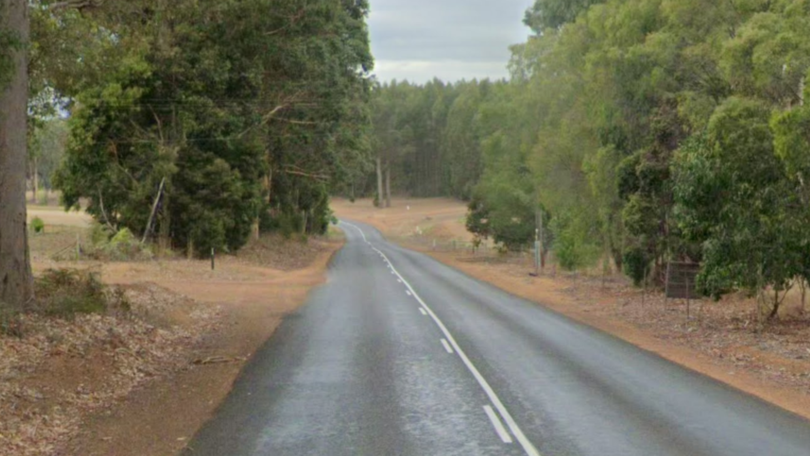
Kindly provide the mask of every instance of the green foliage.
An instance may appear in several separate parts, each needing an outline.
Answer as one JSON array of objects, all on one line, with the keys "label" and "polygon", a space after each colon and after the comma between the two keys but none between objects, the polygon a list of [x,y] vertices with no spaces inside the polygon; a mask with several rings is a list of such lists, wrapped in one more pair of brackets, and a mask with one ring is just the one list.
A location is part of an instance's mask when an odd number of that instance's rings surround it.
[{"label": "green foliage", "polygon": [[117,261],[142,260],[147,260],[152,258],[152,252],[149,246],[142,244],[129,229],[123,228],[116,232],[108,226],[95,223],[90,230],[90,238],[92,245],[92,249],[87,251],[88,256],[98,259]]},{"label": "green foliage", "polygon": [[641,286],[646,278],[648,277],[650,264],[652,260],[649,258],[645,249],[638,247],[633,247],[629,248],[626,248],[623,253],[623,272],[632,279],[635,286]]},{"label": "green foliage", "polygon": [[538,34],[542,34],[544,30],[550,28],[555,29],[567,23],[574,21],[579,14],[587,10],[591,5],[603,2],[605,0],[535,0],[534,4],[526,13],[524,19],[524,23],[531,28]]},{"label": "green foliage", "polygon": [[468,205],[468,212],[465,221],[465,225],[468,231],[474,235],[476,239],[483,240],[488,239],[492,234],[489,223],[490,213],[482,196],[478,195],[474,195]]},{"label": "green foliage", "polygon": [[45,228],[45,224],[43,220],[39,217],[34,217],[31,221],[30,225],[34,232],[35,233],[40,234],[44,232]]},{"label": "green foliage", "polygon": [[[10,82],[15,69],[12,56],[15,51],[19,50],[22,45],[18,36],[8,30],[0,29],[0,90],[4,90]],[[0,5],[0,16],[5,14],[5,4]]]},{"label": "green foliage", "polygon": [[67,121],[63,119],[49,117],[51,113],[46,113],[46,117],[33,121],[29,124],[34,131],[30,134],[29,146],[28,148],[30,168],[32,172],[36,172],[41,186],[49,189],[53,188],[52,177],[62,161],[66,149],[69,132]]},{"label": "green foliage", "polygon": [[562,268],[569,271],[574,271],[593,264],[599,256],[599,249],[597,245],[588,241],[590,237],[588,235],[589,227],[583,221],[587,219],[569,214],[553,218],[551,225],[551,229],[555,234],[553,251],[557,260]]},{"label": "green foliage", "polygon": [[697,284],[706,293],[716,297],[739,287],[756,294],[772,288],[777,294],[768,309],[770,318],[776,315],[780,302],[778,293],[788,289],[796,276],[807,277],[810,258],[806,248],[810,243],[810,236],[806,235],[807,210],[774,149],[774,137],[769,124],[771,113],[763,101],[740,98],[730,98],[716,110],[709,123],[707,140],[683,149],[678,156],[676,195],[680,208],[677,214],[684,234],[703,244],[703,265]]},{"label": "green foliage", "polygon": [[[257,221],[262,229],[276,229],[282,226],[272,220],[301,216],[300,229],[307,233],[324,233],[330,218],[328,195],[350,177],[367,170],[371,151],[368,138],[369,72],[373,67],[365,21],[369,9],[366,1],[353,2],[266,0],[227,2],[184,0],[153,5],[140,0],[90,9],[88,16],[69,13],[57,18],[45,9],[34,11],[35,33],[41,42],[67,47],[66,57],[52,53],[49,46],[36,46],[41,59],[32,69],[42,74],[42,88],[70,98],[70,136],[65,159],[54,178],[67,207],[77,207],[80,200],[89,202],[88,211],[102,224],[128,229],[138,237],[157,238],[180,249],[191,245],[202,256],[211,250],[235,251],[244,245]],[[83,34],[84,42],[62,28],[64,23]],[[60,76],[58,85],[48,82],[48,75]],[[71,59],[75,45],[82,58]]]},{"label": "green foliage", "polygon": [[806,107],[775,113],[771,120],[771,126],[774,136],[774,146],[775,152],[784,165],[789,178],[797,183],[806,198],[808,194],[806,179],[810,178],[810,108]]}]

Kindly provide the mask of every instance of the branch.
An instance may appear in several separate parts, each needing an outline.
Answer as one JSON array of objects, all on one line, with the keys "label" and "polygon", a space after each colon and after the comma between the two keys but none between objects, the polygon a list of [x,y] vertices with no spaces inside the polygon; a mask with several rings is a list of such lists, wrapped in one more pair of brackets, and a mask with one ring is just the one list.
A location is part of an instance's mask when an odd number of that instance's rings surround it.
[{"label": "branch", "polygon": [[306,8],[301,8],[297,13],[289,17],[290,23],[285,25],[278,29],[266,32],[265,31],[265,36],[271,36],[281,32],[282,31],[297,23],[305,14]]},{"label": "branch", "polygon": [[237,138],[242,138],[246,134],[255,128],[263,126],[270,122],[277,113],[289,105],[285,103],[275,107],[275,108],[268,113],[263,116],[261,122],[255,125],[250,126],[245,130],[237,135]]},{"label": "branch", "polygon": [[320,124],[318,122],[310,121],[305,121],[295,120],[283,118],[275,118],[274,120],[283,122],[296,125],[316,125]]},{"label": "branch", "polygon": [[100,188],[99,186],[98,191],[100,209],[104,218],[106,224],[112,231],[113,232],[117,232],[117,230],[111,223],[108,217],[104,208],[103,198],[102,193]]},{"label": "branch", "polygon": [[95,8],[99,7],[103,4],[103,0],[67,0],[64,1],[53,3],[47,6],[47,10],[54,12],[62,10],[73,9],[81,10],[89,8]]},{"label": "branch", "polygon": [[292,169],[288,167],[282,171],[286,174],[309,178],[312,179],[324,182],[330,180],[330,176],[322,174],[315,174],[297,170]]}]

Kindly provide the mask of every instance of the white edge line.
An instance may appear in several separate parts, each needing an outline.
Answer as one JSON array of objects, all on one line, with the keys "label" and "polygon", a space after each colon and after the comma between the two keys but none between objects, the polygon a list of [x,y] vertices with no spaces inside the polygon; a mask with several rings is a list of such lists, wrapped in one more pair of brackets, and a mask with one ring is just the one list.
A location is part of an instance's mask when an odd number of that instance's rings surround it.
[{"label": "white edge line", "polygon": [[341,223],[345,224],[350,227],[354,228],[358,231],[359,231],[362,237],[363,241],[364,241],[368,244],[371,245],[371,244],[367,239],[363,231],[358,227],[352,224],[348,223],[344,221],[341,221]]},{"label": "white edge line", "polygon": [[[475,378],[499,413],[528,456],[542,456],[539,452],[527,438],[489,384],[459,346],[444,324],[414,290],[412,286],[391,266],[392,272],[402,279],[406,287],[412,292],[414,297],[425,309],[446,337],[450,344],[455,350],[465,365]],[[384,253],[369,243],[374,250],[385,258],[389,265],[391,264],[387,257]],[[358,227],[349,223],[343,222],[359,231],[365,240],[364,232]]]},{"label": "white edge line", "polygon": [[421,307],[419,309],[422,314],[426,316],[428,315],[426,311]]},{"label": "white edge line", "polygon": [[504,427],[501,421],[493,410],[489,405],[483,407],[486,414],[494,427],[496,432],[503,442],[508,444],[513,442],[511,437]]},{"label": "white edge line", "polygon": [[441,339],[441,342],[448,354],[453,354],[453,350],[448,343],[446,339]]}]

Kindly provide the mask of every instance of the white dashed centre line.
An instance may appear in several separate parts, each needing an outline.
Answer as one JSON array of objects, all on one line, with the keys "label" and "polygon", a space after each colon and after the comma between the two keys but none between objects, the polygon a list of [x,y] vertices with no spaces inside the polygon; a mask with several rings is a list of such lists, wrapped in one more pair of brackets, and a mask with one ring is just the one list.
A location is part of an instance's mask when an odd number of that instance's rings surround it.
[{"label": "white dashed centre line", "polygon": [[427,316],[428,315],[424,308],[422,308],[420,307],[419,309],[421,313],[425,316]]},{"label": "white dashed centre line", "polygon": [[453,350],[449,344],[446,339],[441,339],[441,342],[448,354],[453,354]]},{"label": "white dashed centre line", "polygon": [[393,267],[385,254],[374,246],[371,242],[367,241],[366,236],[360,228],[350,223],[341,222],[359,231],[364,240],[378,253],[385,259],[391,269],[391,273],[402,279],[404,284],[433,320],[447,339],[448,345],[454,349],[457,354],[484,391],[512,434],[516,439],[528,456],[542,456],[536,448],[531,441],[527,438],[490,385],[480,372],[460,347],[444,324],[432,310],[419,296],[412,287]]}]

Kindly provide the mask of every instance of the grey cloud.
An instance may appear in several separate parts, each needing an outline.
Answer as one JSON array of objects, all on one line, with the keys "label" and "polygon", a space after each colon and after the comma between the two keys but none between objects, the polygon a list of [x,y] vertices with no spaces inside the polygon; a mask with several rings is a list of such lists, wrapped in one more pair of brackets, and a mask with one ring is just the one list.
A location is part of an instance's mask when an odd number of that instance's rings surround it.
[{"label": "grey cloud", "polygon": [[[494,1],[472,0],[415,0],[406,2],[394,0],[371,0],[370,26],[372,49],[377,60],[377,74],[381,81],[394,78],[424,81],[436,76],[448,80],[486,76],[498,78],[507,76],[505,68],[509,58],[508,46],[525,40],[529,32],[521,22],[524,11],[532,4],[533,0],[508,0]],[[471,71],[469,75],[461,74],[465,70]]]}]

